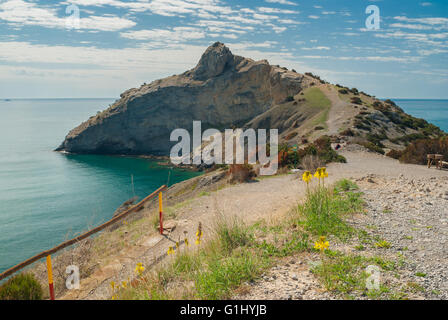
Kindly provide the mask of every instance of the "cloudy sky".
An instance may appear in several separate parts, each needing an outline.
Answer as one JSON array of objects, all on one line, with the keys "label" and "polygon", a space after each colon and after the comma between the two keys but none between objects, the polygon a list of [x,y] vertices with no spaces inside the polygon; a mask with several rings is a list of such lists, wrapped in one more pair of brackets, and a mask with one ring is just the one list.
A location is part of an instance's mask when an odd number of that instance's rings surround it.
[{"label": "cloudy sky", "polygon": [[[236,54],[256,59],[268,59],[271,64],[277,64],[303,72],[314,72],[329,81],[357,88],[379,97],[408,98],[448,98],[448,0],[258,0],[143,0],[135,1],[113,0],[80,0],[64,1],[28,0],[0,0],[0,98],[110,97],[117,98],[122,91],[162,77],[180,73],[194,66],[207,46],[216,41],[224,42]],[[367,30],[366,24],[368,5],[376,5],[380,10],[381,21],[379,30]]]}]

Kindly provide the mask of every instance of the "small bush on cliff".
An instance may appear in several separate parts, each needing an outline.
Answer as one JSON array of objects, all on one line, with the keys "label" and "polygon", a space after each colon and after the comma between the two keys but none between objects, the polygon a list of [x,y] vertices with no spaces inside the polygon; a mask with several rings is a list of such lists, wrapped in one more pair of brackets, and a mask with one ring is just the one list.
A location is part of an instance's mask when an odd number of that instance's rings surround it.
[{"label": "small bush on cliff", "polygon": [[0,287],[0,300],[41,300],[43,295],[43,291],[41,285],[35,278],[32,274],[19,274],[8,281]]},{"label": "small bush on cliff", "polygon": [[351,103],[359,105],[362,105],[362,100],[358,97],[352,97],[351,99]]},{"label": "small bush on cliff", "polygon": [[341,135],[346,136],[355,136],[355,133],[349,128],[341,132]]}]

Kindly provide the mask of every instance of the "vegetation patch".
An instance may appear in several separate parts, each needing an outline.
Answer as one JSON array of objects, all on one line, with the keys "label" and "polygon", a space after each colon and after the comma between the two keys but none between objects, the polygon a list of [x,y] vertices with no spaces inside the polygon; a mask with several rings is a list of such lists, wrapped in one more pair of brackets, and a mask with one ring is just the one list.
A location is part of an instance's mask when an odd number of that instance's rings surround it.
[{"label": "vegetation patch", "polygon": [[448,159],[448,136],[439,138],[433,139],[420,139],[413,142],[407,146],[405,150],[401,151],[395,151],[390,155],[395,158],[400,160],[401,162],[415,164],[427,164],[427,154],[439,154],[443,155],[445,159]]},{"label": "vegetation patch", "polygon": [[10,279],[4,284],[0,288],[0,300],[42,300],[43,295],[43,291],[41,286],[35,277],[31,274],[22,273]]}]

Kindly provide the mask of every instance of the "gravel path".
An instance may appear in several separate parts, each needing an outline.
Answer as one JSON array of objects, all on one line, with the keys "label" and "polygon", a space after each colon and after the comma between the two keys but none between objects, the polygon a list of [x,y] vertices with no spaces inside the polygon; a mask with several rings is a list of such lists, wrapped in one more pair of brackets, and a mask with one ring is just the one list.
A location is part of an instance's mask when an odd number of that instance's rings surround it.
[{"label": "gravel path", "polygon": [[448,176],[441,178],[432,177],[422,178],[408,178],[403,175],[397,178],[386,178],[372,175],[365,180],[360,181],[367,201],[367,214],[355,223],[373,235],[379,236],[391,244],[390,252],[400,252],[405,258],[404,273],[410,280],[419,284],[425,288],[425,297],[433,299],[448,299]]}]

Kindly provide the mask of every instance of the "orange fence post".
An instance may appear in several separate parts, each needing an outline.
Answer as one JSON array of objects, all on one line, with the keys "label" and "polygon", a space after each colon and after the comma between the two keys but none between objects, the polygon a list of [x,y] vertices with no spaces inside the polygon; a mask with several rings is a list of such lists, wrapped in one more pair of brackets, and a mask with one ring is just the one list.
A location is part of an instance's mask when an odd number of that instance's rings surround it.
[{"label": "orange fence post", "polygon": [[159,214],[160,230],[160,234],[163,234],[163,207],[162,192],[160,192],[159,195]]},{"label": "orange fence post", "polygon": [[51,255],[48,255],[46,259],[47,265],[48,282],[49,284],[50,298],[51,300],[55,300],[54,286],[53,281],[52,266],[51,259]]}]

